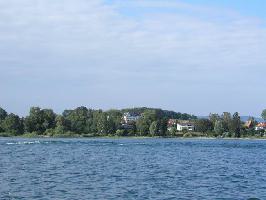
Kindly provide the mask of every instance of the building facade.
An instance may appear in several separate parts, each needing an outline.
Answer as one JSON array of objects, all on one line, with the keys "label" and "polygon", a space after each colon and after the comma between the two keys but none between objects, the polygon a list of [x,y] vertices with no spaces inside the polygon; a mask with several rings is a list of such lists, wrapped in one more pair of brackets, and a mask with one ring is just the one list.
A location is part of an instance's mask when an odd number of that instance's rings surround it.
[{"label": "building facade", "polygon": [[176,126],[178,132],[179,131],[184,131],[185,130],[190,131],[194,131],[195,129],[195,127],[193,123],[191,122],[178,122]]},{"label": "building facade", "polygon": [[255,126],[255,130],[258,131],[262,130],[266,130],[266,122],[261,122],[263,123],[259,123],[259,124]]},{"label": "building facade", "polygon": [[130,124],[128,123],[136,122],[141,116],[140,115],[135,113],[131,113],[127,112],[126,114],[125,112],[122,119],[125,124]]}]

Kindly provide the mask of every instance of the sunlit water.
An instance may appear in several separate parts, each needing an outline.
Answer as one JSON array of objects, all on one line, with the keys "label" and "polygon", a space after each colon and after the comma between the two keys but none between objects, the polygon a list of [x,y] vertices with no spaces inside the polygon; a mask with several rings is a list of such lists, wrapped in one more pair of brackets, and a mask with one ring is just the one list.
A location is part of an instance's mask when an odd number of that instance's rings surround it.
[{"label": "sunlit water", "polygon": [[246,140],[212,140],[186,139],[9,139],[1,138],[0,143],[0,199],[22,199],[29,200],[34,199],[51,200],[100,199],[209,199],[247,199],[251,198],[266,199],[266,141]]}]

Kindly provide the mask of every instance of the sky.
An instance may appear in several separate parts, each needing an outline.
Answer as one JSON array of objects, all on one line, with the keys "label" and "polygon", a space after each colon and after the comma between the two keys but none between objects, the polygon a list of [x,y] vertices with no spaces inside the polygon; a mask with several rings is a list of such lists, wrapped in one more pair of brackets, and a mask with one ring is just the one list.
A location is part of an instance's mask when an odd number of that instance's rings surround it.
[{"label": "sky", "polygon": [[57,113],[80,106],[97,109],[101,108],[105,110],[113,108],[140,107],[144,106],[171,110],[198,115],[208,115],[209,113],[238,112],[242,115],[260,116],[261,111],[266,107],[265,77],[266,71],[266,0],[225,0],[221,1],[207,0],[25,0],[0,0],[0,106],[10,112],[24,116],[27,115],[31,106],[39,106],[43,108],[52,108]]}]

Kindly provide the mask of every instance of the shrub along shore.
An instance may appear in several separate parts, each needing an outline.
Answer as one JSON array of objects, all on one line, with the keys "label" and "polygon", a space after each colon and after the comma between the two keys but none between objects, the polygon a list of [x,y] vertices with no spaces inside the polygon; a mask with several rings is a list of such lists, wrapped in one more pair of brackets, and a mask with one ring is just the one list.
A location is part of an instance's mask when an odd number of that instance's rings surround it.
[{"label": "shrub along shore", "polygon": [[[142,107],[143,108],[132,108],[117,110],[106,110],[108,111],[89,109],[83,106],[70,110],[64,110],[62,114],[57,114],[51,109],[42,109],[38,107],[31,107],[27,117],[21,117],[12,113],[8,113],[2,108],[0,108],[0,136],[3,137],[197,137],[220,138],[265,138],[265,129],[255,130],[255,128],[258,123],[252,118],[249,119],[248,123],[242,122],[237,112],[232,115],[226,111],[222,114],[210,114],[208,119],[202,119],[190,114],[171,111],[159,109]],[[183,121],[187,121],[193,125],[193,131],[186,130],[178,131],[175,124],[169,124],[170,120]],[[136,118],[129,120],[125,119],[125,113],[130,113]],[[266,120],[266,109],[262,113],[262,117]]]}]

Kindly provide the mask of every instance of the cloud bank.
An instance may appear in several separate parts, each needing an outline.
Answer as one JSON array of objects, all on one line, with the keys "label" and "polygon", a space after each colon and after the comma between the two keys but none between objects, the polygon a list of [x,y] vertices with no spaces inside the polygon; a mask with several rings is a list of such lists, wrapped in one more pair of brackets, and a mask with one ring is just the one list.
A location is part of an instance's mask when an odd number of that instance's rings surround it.
[{"label": "cloud bank", "polygon": [[243,16],[235,12],[222,9],[199,6],[182,2],[162,1],[158,0],[154,1],[145,0],[141,1],[115,1],[107,3],[101,0],[12,0],[6,1],[0,0],[0,70],[1,74],[0,87],[1,92],[0,105],[11,111],[15,110],[19,113],[25,114],[29,106],[36,105],[53,108],[58,111],[80,105],[84,105],[95,108],[102,107],[106,109],[133,106],[145,106],[160,107],[197,114],[206,114],[210,112],[239,111],[244,114],[250,113],[258,116],[266,101],[266,94],[261,94],[266,82],[264,76],[265,72],[266,34],[265,22],[259,19]]}]

